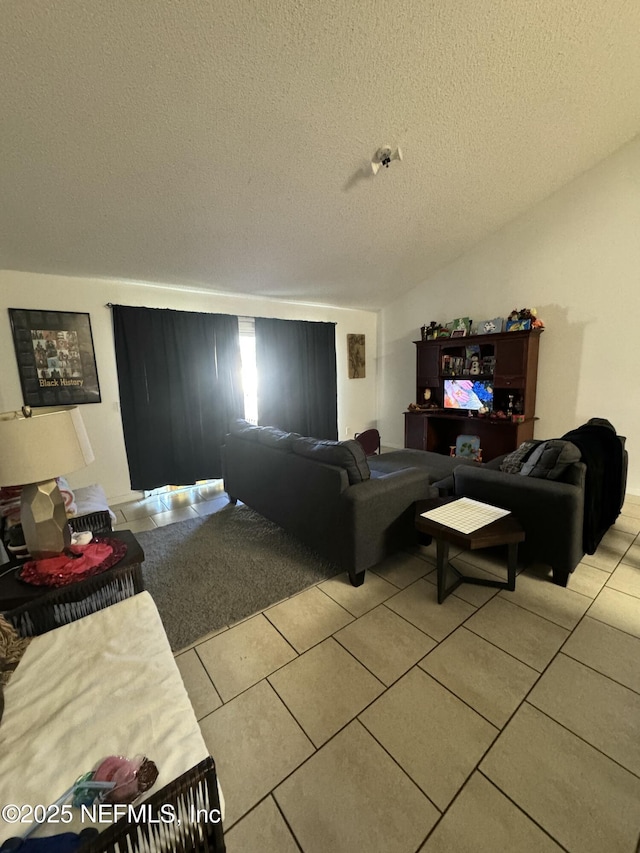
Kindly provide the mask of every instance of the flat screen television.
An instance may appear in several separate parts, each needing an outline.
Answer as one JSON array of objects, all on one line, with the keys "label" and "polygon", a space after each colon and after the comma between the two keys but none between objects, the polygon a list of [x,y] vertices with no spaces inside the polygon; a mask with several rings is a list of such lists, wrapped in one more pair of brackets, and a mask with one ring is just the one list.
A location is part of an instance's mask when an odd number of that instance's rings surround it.
[{"label": "flat screen television", "polygon": [[476,411],[484,408],[489,410],[493,409],[493,386],[491,381],[481,380],[476,381],[468,379],[444,379],[444,407],[448,409],[467,410]]}]

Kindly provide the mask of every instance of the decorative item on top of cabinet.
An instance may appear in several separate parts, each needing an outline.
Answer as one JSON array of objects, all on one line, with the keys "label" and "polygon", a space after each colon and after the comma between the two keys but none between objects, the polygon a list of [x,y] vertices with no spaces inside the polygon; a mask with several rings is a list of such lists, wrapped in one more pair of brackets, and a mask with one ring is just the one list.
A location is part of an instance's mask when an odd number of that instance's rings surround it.
[{"label": "decorative item on top of cabinet", "polygon": [[482,335],[487,334],[493,334],[502,332],[503,324],[503,318],[497,317],[492,319],[480,321],[478,324],[478,334]]},{"label": "decorative item on top of cabinet", "polygon": [[458,318],[453,321],[451,333],[451,338],[464,337],[469,334],[471,323],[470,319],[465,317],[466,318]]},{"label": "decorative item on top of cabinet", "polygon": [[437,337],[439,326],[437,322],[431,321],[428,326],[426,324],[421,327],[421,334],[422,340],[435,340]]}]

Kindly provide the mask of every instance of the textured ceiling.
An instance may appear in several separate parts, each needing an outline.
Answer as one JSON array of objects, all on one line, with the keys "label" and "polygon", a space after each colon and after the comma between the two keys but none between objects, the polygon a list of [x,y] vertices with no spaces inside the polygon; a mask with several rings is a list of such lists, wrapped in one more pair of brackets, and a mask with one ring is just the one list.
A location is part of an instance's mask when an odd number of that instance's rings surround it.
[{"label": "textured ceiling", "polygon": [[[0,8],[0,268],[193,284],[216,290],[366,308],[382,306],[518,214],[615,150],[640,131],[640,2],[634,0],[405,0],[399,4],[362,0],[2,0]],[[365,169],[377,148],[386,143],[402,148],[404,160],[372,177]]]}]

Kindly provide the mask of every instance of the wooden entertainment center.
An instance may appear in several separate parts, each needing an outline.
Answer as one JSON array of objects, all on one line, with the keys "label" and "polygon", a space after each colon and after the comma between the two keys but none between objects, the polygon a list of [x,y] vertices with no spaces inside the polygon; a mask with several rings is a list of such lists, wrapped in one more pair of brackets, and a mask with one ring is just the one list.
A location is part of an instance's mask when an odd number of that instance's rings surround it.
[{"label": "wooden entertainment center", "polygon": [[[529,330],[420,341],[416,341],[416,404],[425,405],[425,390],[430,391],[432,408],[405,412],[405,447],[448,454],[458,435],[471,434],[480,436],[484,462],[516,449],[522,442],[533,437],[539,343],[543,329]],[[481,416],[474,412],[445,407],[445,380],[468,380],[481,383],[493,392],[492,412]],[[505,413],[505,418],[494,417],[499,410]],[[473,350],[470,368],[469,351]]]}]

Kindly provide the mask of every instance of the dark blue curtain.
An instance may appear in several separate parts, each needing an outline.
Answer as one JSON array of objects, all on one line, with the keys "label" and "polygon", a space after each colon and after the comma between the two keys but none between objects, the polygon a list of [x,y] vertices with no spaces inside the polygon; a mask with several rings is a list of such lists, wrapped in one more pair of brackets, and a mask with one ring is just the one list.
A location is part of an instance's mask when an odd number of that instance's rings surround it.
[{"label": "dark blue curtain", "polygon": [[260,425],[268,425],[322,439],[337,439],[337,397],[335,325],[330,323],[255,318],[256,358],[258,377],[258,417]]},{"label": "dark blue curtain", "polygon": [[199,480],[222,477],[220,449],[232,421],[244,414],[238,326],[237,316],[119,306],[113,306],[113,323],[123,426],[132,489],[150,489],[166,485],[187,485]]}]

